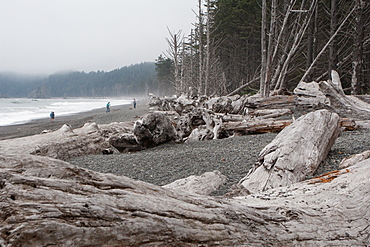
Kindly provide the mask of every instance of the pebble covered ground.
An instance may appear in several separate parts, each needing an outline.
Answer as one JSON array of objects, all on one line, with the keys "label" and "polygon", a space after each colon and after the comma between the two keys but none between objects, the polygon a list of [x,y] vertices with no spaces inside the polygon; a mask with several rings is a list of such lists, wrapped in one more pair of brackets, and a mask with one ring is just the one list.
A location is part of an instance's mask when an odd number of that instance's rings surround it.
[{"label": "pebble covered ground", "polygon": [[[157,147],[133,153],[120,153],[116,152],[112,155],[91,155],[75,158],[68,161],[73,164],[96,171],[120,175],[162,186],[178,179],[184,178],[193,175],[200,175],[208,171],[218,170],[227,177],[227,182],[213,195],[221,195],[227,193],[230,187],[235,184],[247,174],[249,170],[257,161],[259,152],[276,137],[277,133],[266,133],[268,134],[250,135],[222,139],[180,144],[170,143],[161,145]],[[326,159],[319,167],[313,176],[319,175],[337,169],[340,162],[343,158],[348,157],[353,154],[360,153],[370,149],[370,130],[357,130],[355,131],[344,131],[337,139]]]}]

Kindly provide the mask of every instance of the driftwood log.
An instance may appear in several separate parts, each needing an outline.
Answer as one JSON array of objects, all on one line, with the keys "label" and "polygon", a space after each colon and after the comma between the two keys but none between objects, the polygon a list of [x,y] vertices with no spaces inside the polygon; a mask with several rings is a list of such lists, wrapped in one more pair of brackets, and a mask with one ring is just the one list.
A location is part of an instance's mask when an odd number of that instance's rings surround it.
[{"label": "driftwood log", "polygon": [[218,198],[201,195],[179,193],[173,190],[130,179],[126,177],[98,173],[73,166],[65,162],[47,157],[27,155],[0,156],[0,246],[171,246],[335,246],[368,246],[370,242],[369,220],[370,216],[370,179],[370,160],[368,159],[353,166],[312,180],[266,191],[262,194],[254,194],[246,197],[226,198]]},{"label": "driftwood log", "polygon": [[305,180],[308,175],[312,175],[318,166],[326,157],[339,134],[340,130],[340,119],[338,115],[327,110],[320,110],[308,114],[301,117],[292,124],[280,132],[275,139],[260,152],[258,160],[258,164],[251,173],[241,180],[241,184],[251,193],[261,192],[275,187],[288,186],[294,183]]},{"label": "driftwood log", "polygon": [[266,119],[264,120],[254,120],[242,122],[231,122],[225,123],[221,126],[221,130],[224,131],[229,131],[233,133],[235,134],[233,135],[243,135],[248,134],[261,133],[278,132],[284,129],[284,128],[292,123],[292,120],[282,120]]},{"label": "driftwood log", "polygon": [[23,153],[47,156],[63,160],[87,154],[95,154],[99,153],[104,149],[111,147],[99,128],[95,123],[87,123],[82,128],[73,130],[70,125],[63,125],[59,130],[38,135],[6,140],[0,141],[0,148],[3,154],[11,153],[12,154]]},{"label": "driftwood log", "polygon": [[109,143],[120,152],[122,153],[125,152],[135,151],[139,151],[144,149],[144,147],[137,142],[134,134],[130,133],[124,133],[122,134],[113,136],[109,139]]},{"label": "driftwood log", "polygon": [[339,75],[336,71],[332,71],[332,81],[329,80],[320,82],[320,89],[327,97],[330,101],[330,105],[340,113],[344,115],[350,116],[354,116],[359,119],[368,119],[370,112],[370,105],[366,102],[361,100],[355,96],[345,95],[343,91]]},{"label": "driftwood log", "polygon": [[367,159],[370,158],[370,149],[359,154],[355,154],[349,157],[343,159],[339,165],[339,168],[342,169],[347,168],[357,163]]},{"label": "driftwood log", "polygon": [[72,127],[66,124],[56,131],[46,131],[42,134],[14,139],[0,140],[0,146],[1,154],[30,154],[46,156],[62,160],[66,160],[75,157],[83,155],[100,153],[106,149],[111,148],[109,141],[110,137],[125,133],[132,133],[133,123],[115,123],[99,125],[93,122],[90,122],[85,124],[82,128],[72,129]]},{"label": "driftwood log", "polygon": [[[351,158],[349,167],[302,182],[297,182],[305,178],[326,155],[340,130],[340,120],[338,115],[322,109],[302,117],[286,128],[260,154],[259,167],[241,182],[252,194],[230,197],[213,197],[207,195],[224,181],[225,177],[217,171],[183,179],[162,187],[116,175],[98,173],[74,166],[60,160],[84,154],[97,153],[109,146],[108,140],[125,129],[119,124],[108,127],[90,123],[80,129],[74,130],[65,125],[58,131],[27,138],[1,141],[0,170],[0,246],[237,246],[370,246],[370,179],[370,160],[367,152]],[[262,99],[251,97],[234,97],[232,102],[223,98],[212,105],[220,111],[231,107],[233,112],[241,115],[243,120],[246,110],[253,109],[293,108],[300,102],[298,96],[278,96]],[[173,98],[167,100],[165,107],[176,112],[189,113],[202,102],[206,105],[206,100],[198,101],[177,100]],[[235,120],[224,123],[219,114],[214,114],[220,121],[197,119],[196,123],[214,133],[219,133],[222,124],[235,124]],[[149,126],[154,126],[156,121],[139,121],[137,126],[142,130]],[[262,186],[251,182],[257,178],[263,178]],[[151,128],[155,136],[160,130]],[[140,145],[145,144],[147,139],[143,138]],[[368,112],[361,110],[361,114]]]},{"label": "driftwood log", "polygon": [[161,144],[172,141],[177,141],[178,137],[177,133],[170,119],[164,114],[157,112],[147,114],[140,118],[140,120],[136,121],[134,126],[133,133],[138,144],[145,148],[148,148],[160,145]]},{"label": "driftwood log", "polygon": [[201,140],[210,139],[214,139],[218,138],[219,133],[222,121],[220,117],[213,112],[207,109],[203,108],[196,108],[190,112],[180,117],[176,125],[176,130],[178,134],[182,139],[186,139],[188,137],[193,133],[193,137],[190,139],[194,140],[198,139]]},{"label": "driftwood log", "polygon": [[192,175],[186,178],[180,179],[173,182],[169,184],[163,186],[163,188],[166,188],[170,189],[175,190],[182,193],[188,194],[209,195],[213,192],[217,190],[222,184],[226,182],[226,176],[222,175],[220,171],[216,170],[212,172],[207,172],[199,176]]}]

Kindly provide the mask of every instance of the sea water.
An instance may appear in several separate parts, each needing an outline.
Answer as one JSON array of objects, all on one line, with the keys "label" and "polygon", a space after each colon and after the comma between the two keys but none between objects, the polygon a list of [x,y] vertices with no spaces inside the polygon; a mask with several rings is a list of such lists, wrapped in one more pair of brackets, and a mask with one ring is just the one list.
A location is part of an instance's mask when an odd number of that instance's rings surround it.
[{"label": "sea water", "polygon": [[60,98],[40,99],[18,98],[0,98],[0,126],[5,126],[25,123],[36,119],[49,118],[50,113],[53,111],[56,117],[61,116],[69,115],[81,112],[89,111],[95,109],[106,107],[107,102],[110,102],[112,106],[132,104],[132,100],[119,98],[108,99],[104,98]]}]

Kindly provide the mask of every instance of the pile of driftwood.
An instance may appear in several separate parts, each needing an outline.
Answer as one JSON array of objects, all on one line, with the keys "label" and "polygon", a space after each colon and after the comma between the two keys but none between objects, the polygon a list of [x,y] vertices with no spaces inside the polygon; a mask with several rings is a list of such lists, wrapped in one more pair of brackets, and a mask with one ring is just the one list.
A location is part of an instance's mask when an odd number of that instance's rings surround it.
[{"label": "pile of driftwood", "polygon": [[277,95],[266,98],[245,95],[241,96],[220,97],[208,98],[204,96],[188,95],[184,94],[179,97],[170,97],[160,98],[152,95],[149,104],[154,112],[145,116],[135,124],[133,133],[111,137],[110,144],[121,152],[135,151],[162,144],[169,141],[186,142],[223,138],[240,135],[273,132],[279,132],[299,117],[314,110],[327,109],[341,116],[340,125],[348,130],[353,130],[361,126],[363,119],[367,119],[370,112],[370,105],[357,98],[345,95],[342,89],[339,77],[333,70],[333,80],[329,81],[305,83],[301,82],[291,95]]},{"label": "pile of driftwood", "polygon": [[[314,96],[301,96],[308,90],[300,87],[300,95],[277,96],[273,99],[248,99],[237,97],[225,104],[215,99],[211,108],[184,104],[180,115],[179,106],[175,104],[166,110],[177,111],[173,116],[155,112],[144,117],[133,126],[117,123],[98,126],[90,122],[80,129],[73,130],[67,126],[58,131],[36,136],[0,141],[0,148],[3,152],[0,156],[0,246],[231,246],[370,246],[370,231],[369,227],[370,213],[370,166],[369,151],[353,156],[343,162],[341,169],[304,182],[305,177],[313,172],[329,151],[345,122],[353,124],[352,128],[356,128],[362,121],[344,121],[344,107],[351,107],[365,119],[368,105],[345,95],[337,90],[339,86],[331,82],[321,82],[344,98],[334,101],[335,93],[326,93],[316,100]],[[250,132],[250,129],[235,128],[237,124],[245,126],[251,119],[264,122],[267,118],[260,115],[251,117],[251,113],[261,109],[278,109],[267,103],[288,97],[293,108],[289,108],[290,121],[270,144],[261,151],[256,166],[235,187],[234,191],[227,196],[213,197],[208,195],[226,180],[219,171],[211,171],[200,176],[191,176],[161,187],[120,176],[99,173],[74,166],[61,160],[72,156],[98,152],[99,148],[108,148],[113,139],[125,134],[131,136],[133,145],[144,149],[162,143],[172,138],[181,141],[186,138],[189,142],[195,129],[208,129],[209,138]],[[319,101],[318,108],[295,119],[290,118],[303,101],[311,105]],[[238,112],[226,113],[221,110],[235,106],[242,100]],[[335,104],[342,104],[341,110],[327,110]],[[268,110],[270,116],[282,115],[276,111]],[[181,121],[194,124],[188,129]],[[259,106],[253,109],[247,101]],[[211,104],[208,100],[198,104]],[[313,97],[304,101],[302,97]],[[161,100],[163,108],[171,104],[164,104]],[[275,129],[268,124],[269,131]]]}]

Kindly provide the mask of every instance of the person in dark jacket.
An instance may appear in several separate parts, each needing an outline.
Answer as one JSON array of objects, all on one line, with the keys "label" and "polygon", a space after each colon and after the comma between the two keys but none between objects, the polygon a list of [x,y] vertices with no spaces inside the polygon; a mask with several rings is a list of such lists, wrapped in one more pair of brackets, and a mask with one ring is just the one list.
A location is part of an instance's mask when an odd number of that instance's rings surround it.
[{"label": "person in dark jacket", "polygon": [[54,121],[55,115],[56,114],[52,111],[50,114],[50,120],[51,122]]},{"label": "person in dark jacket", "polygon": [[110,103],[109,101],[106,105],[106,112],[110,112]]}]

